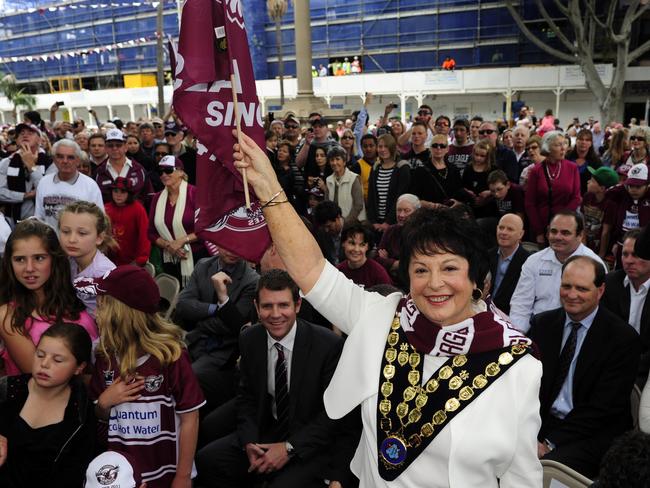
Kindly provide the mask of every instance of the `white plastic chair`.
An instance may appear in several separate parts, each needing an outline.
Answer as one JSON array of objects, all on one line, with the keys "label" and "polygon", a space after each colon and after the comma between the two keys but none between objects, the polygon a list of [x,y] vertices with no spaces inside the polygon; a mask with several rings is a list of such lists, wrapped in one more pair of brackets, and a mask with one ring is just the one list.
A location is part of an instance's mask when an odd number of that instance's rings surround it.
[{"label": "white plastic chair", "polygon": [[156,274],[155,266],[151,263],[152,262],[147,261],[144,266],[145,270],[153,277],[155,278]]},{"label": "white plastic chair", "polygon": [[543,488],[587,488],[591,486],[593,482],[581,474],[567,466],[556,461],[542,459],[541,462],[543,469]]},{"label": "white plastic chair", "polygon": [[162,311],[160,312],[166,320],[170,320],[172,314],[176,306],[180,289],[180,284],[177,278],[171,275],[164,273],[155,276],[155,280],[158,286],[160,295],[161,297],[169,302],[169,306],[166,311]]}]

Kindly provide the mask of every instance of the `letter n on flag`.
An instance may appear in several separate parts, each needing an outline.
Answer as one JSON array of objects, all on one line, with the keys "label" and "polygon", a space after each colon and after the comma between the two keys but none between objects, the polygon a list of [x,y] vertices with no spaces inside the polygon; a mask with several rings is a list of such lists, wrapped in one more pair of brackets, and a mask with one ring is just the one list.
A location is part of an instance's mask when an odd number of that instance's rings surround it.
[{"label": "letter n on flag", "polygon": [[258,100],[242,10],[241,0],[187,0],[183,6],[178,51],[170,50],[174,80],[173,107],[183,122],[197,137],[197,196],[195,222],[195,232],[208,244],[213,243],[248,260],[257,262],[270,244],[270,236],[258,201],[251,194],[252,204],[250,211],[245,208],[242,178],[233,163],[233,144],[237,141],[232,132],[236,125],[230,74],[234,74],[242,131],[254,139],[261,148],[265,145],[261,108]]}]

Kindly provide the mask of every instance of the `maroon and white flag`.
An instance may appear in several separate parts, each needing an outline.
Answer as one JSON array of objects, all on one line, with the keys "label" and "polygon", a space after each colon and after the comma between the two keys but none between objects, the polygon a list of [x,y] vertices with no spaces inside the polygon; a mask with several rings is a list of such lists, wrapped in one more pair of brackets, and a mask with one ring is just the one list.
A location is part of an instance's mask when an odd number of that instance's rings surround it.
[{"label": "maroon and white flag", "polygon": [[241,0],[187,0],[183,6],[178,50],[170,53],[174,75],[173,107],[184,123],[197,137],[197,204],[195,230],[198,236],[248,260],[257,262],[270,244],[270,236],[258,200],[251,194],[252,208],[246,210],[242,177],[233,164],[232,148],[237,139],[231,134],[236,125],[231,78],[232,73],[236,90],[242,131],[255,140],[261,148],[265,145],[261,107],[258,100],[242,10]]}]

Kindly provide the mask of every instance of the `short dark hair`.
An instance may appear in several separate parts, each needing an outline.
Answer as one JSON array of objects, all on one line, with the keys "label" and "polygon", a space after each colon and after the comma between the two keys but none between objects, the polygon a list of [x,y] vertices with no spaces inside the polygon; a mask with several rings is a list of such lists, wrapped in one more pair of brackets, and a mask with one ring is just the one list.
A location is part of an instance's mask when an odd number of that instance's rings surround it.
[{"label": "short dark hair", "polygon": [[471,128],[470,127],[470,124],[468,120],[465,118],[459,118],[454,120],[453,125],[454,128],[461,125],[467,129]]},{"label": "short dark hair", "polygon": [[286,289],[290,290],[294,303],[296,303],[300,300],[299,289],[296,283],[286,271],[279,269],[271,269],[261,275],[257,284],[256,291],[256,299],[259,301],[260,290],[264,289],[272,291],[281,291]]},{"label": "short dark hair", "polygon": [[277,134],[274,132],[270,130],[266,130],[265,133],[265,140],[267,141],[274,137],[277,138]]},{"label": "short dark hair", "polygon": [[603,457],[598,475],[597,488],[644,488],[648,486],[647,481],[650,477],[650,435],[637,431],[632,430],[617,438]]},{"label": "short dark hair", "polygon": [[642,231],[639,227],[634,229],[628,230],[623,236],[622,240],[620,241],[624,244],[627,239],[632,239],[637,240],[640,236]]},{"label": "short dark hair", "polygon": [[473,218],[468,217],[455,209],[433,209],[420,208],[409,217],[403,228],[400,249],[400,260],[399,269],[401,277],[403,283],[410,284],[408,270],[411,259],[415,253],[430,255],[446,252],[460,256],[469,261],[468,277],[478,288],[483,289],[488,271],[488,256],[484,233]]},{"label": "short dark hair", "polygon": [[171,153],[171,147],[169,143],[165,142],[158,142],[154,144],[154,151],[155,151],[161,146],[166,146],[169,152]]},{"label": "short dark hair", "polygon": [[330,221],[333,221],[342,216],[342,211],[340,207],[332,201],[326,200],[319,203],[314,209],[314,219],[317,225],[323,225]]},{"label": "short dark hair", "polygon": [[580,235],[584,229],[584,219],[581,214],[580,214],[575,211],[567,209],[564,209],[559,211],[552,217],[551,221],[559,216],[563,216],[572,217],[576,224],[576,235]]},{"label": "short dark hair", "polygon": [[427,132],[428,128],[428,127],[426,123],[421,121],[416,121],[411,125],[411,129],[412,129],[417,126],[423,127]]},{"label": "short dark hair", "polygon": [[369,227],[359,222],[353,222],[343,227],[341,235],[341,243],[342,243],[349,238],[354,236],[358,234],[362,235],[363,242],[368,244],[368,249],[371,249],[373,244],[373,233]]},{"label": "short dark hair", "polygon": [[360,144],[365,140],[370,139],[372,139],[377,145],[377,137],[374,135],[369,133],[367,134],[366,134],[361,137]]},{"label": "short dark hair", "polygon": [[509,180],[506,174],[503,170],[499,169],[492,171],[488,174],[487,183],[489,185],[499,183],[503,183],[505,186],[509,181]]},{"label": "short dark hair", "polygon": [[583,255],[575,255],[570,257],[563,263],[562,270],[562,275],[567,267],[570,263],[577,261],[584,261],[591,264],[594,269],[594,286],[599,287],[605,283],[606,272],[604,266],[600,262],[593,258],[589,256]]},{"label": "short dark hair", "polygon": [[93,138],[94,139],[100,139],[104,141],[106,140],[104,135],[100,133],[95,133],[91,135],[90,135],[88,139],[89,145]]},{"label": "short dark hair", "polygon": [[418,110],[423,108],[427,109],[433,113],[433,109],[428,105],[427,104],[423,104],[418,107]]},{"label": "short dark hair", "polygon": [[441,120],[446,120],[450,126],[451,124],[451,120],[448,116],[444,115],[439,115],[435,120],[435,124],[436,124]]},{"label": "short dark hair", "polygon": [[484,120],[482,116],[481,116],[475,115],[477,116],[472,117],[471,121],[477,121],[482,123]]},{"label": "short dark hair", "polygon": [[71,323],[59,322],[49,327],[42,335],[39,341],[46,337],[63,339],[75,358],[78,365],[84,362],[90,365],[91,359],[92,341],[86,329],[77,324]]}]

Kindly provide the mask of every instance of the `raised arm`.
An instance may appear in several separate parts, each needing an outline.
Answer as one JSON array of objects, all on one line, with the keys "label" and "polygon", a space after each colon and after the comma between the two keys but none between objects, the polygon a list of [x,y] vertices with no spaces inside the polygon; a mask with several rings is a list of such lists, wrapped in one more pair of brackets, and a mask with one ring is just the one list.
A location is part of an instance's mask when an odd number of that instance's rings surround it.
[{"label": "raised arm", "polygon": [[[246,167],[248,181],[263,205],[268,204],[262,209],[273,241],[291,276],[304,293],[308,293],[315,284],[325,265],[325,260],[315,239],[305,226],[284,193],[273,168],[265,152],[250,138],[242,132],[241,139],[241,146],[235,143],[234,150],[235,166],[242,171]],[[235,136],[237,131],[232,131]]]}]

